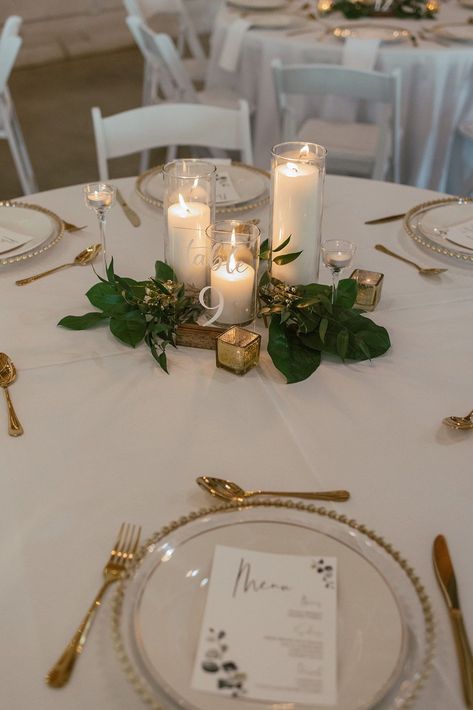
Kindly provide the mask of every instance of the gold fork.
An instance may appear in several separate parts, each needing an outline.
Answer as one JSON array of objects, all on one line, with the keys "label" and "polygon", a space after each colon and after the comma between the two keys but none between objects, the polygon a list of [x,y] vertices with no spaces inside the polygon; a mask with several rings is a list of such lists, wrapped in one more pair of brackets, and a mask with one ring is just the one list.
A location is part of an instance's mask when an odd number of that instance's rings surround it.
[{"label": "gold fork", "polygon": [[126,566],[134,556],[138,547],[142,527],[122,523],[118,535],[117,540],[112,550],[108,561],[103,571],[104,581],[82,622],[63,653],[46,677],[47,684],[56,688],[63,687],[69,680],[78,657],[82,652],[91,626],[106,590],[114,582],[119,580]]}]

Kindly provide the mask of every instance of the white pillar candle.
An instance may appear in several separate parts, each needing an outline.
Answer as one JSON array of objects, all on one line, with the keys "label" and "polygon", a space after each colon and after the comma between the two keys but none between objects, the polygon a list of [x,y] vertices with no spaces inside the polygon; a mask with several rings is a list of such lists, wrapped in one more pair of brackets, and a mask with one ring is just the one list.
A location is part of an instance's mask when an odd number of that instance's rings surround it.
[{"label": "white pillar candle", "polygon": [[221,262],[215,270],[211,270],[211,305],[214,309],[220,304],[224,305],[218,321],[225,324],[240,324],[248,322],[253,316],[253,305],[255,278],[255,271],[252,266],[243,262],[237,262],[232,253],[228,261]]},{"label": "white pillar candle", "polygon": [[337,269],[342,269],[350,265],[352,258],[352,254],[348,252],[338,251],[339,252],[328,253],[326,257],[327,266]]},{"label": "white pillar candle", "polygon": [[86,195],[87,200],[91,207],[95,209],[102,209],[110,207],[112,203],[113,196],[111,192],[107,191],[94,191]]},{"label": "white pillar candle", "polygon": [[[272,273],[274,277],[292,284],[313,282],[317,272],[316,261],[318,253],[322,193],[320,181],[321,177],[317,166],[301,161],[277,165],[274,170],[272,232],[272,248],[275,248],[291,236],[290,242],[283,250],[272,257],[299,251],[304,252],[297,259],[283,266],[272,264]],[[305,157],[310,158],[311,153]]]},{"label": "white pillar candle", "polygon": [[207,204],[200,202],[185,202],[181,195],[179,195],[179,203],[175,203],[169,206],[167,215],[168,233],[171,265],[175,272],[179,281],[193,286],[201,290],[205,285],[206,256],[205,251],[206,242],[205,230],[210,223],[210,208]]}]

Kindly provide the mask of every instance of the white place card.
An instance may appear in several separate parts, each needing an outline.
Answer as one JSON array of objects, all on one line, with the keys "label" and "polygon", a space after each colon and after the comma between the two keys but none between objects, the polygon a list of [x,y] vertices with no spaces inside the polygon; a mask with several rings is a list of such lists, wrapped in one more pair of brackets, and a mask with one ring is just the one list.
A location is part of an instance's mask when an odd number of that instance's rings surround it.
[{"label": "white place card", "polygon": [[31,241],[33,237],[15,232],[4,227],[0,227],[0,254],[2,254],[13,250]]},{"label": "white place card", "polygon": [[319,705],[335,705],[337,696],[336,683],[337,575],[336,558],[328,557],[288,555],[252,551],[217,545],[214,554],[211,578],[192,680],[192,687],[223,696],[277,702],[306,704],[312,707]]},{"label": "white place card", "polygon": [[216,183],[216,200],[217,204],[220,203],[236,202],[241,198],[236,190],[229,172],[217,166]]},{"label": "white place card", "polygon": [[473,248],[473,218],[450,227],[446,231],[447,238],[462,246]]}]

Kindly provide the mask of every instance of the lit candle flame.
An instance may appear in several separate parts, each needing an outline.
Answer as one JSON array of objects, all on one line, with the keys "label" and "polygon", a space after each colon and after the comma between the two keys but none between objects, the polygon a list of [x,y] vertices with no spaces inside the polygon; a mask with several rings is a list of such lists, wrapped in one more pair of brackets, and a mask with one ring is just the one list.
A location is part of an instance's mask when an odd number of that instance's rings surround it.
[{"label": "lit candle flame", "polygon": [[237,266],[237,265],[234,254],[232,253],[229,258],[227,266],[227,269],[228,273],[232,273],[236,270]]},{"label": "lit candle flame", "polygon": [[309,148],[308,144],[307,144],[303,146],[300,151],[300,158],[307,158],[309,154]]},{"label": "lit candle flame", "polygon": [[236,232],[234,227],[232,230],[231,239],[231,243],[232,247],[235,247],[236,245]]},{"label": "lit candle flame", "polygon": [[190,213],[190,211],[181,193],[179,193],[179,203],[183,210]]}]

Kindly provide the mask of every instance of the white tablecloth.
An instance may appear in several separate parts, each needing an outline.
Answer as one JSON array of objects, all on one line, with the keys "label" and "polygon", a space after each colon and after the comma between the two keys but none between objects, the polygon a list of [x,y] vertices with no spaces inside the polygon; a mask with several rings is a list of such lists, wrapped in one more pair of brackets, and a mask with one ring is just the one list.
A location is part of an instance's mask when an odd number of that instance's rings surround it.
[{"label": "white tablecloth", "polygon": [[[13,281],[68,260],[98,237],[93,215],[84,207],[79,185],[31,196],[28,201],[51,208],[71,222],[90,225],[85,231],[66,235],[56,247],[27,263],[0,269],[0,349],[12,356],[20,373],[10,392],[26,433],[16,440],[7,435],[5,409],[0,409],[2,495],[0,499],[1,633],[2,707],[12,710],[84,710],[139,710],[141,702],[126,684],[111,648],[107,608],[101,611],[69,686],[61,691],[47,688],[42,679],[79,622],[100,583],[101,571],[120,521],[141,523],[145,537],[179,516],[213,502],[193,483],[196,475],[208,473],[236,480],[249,487],[308,489],[348,488],[353,498],[335,507],[383,535],[409,560],[425,584],[437,616],[438,640],[434,671],[416,706],[421,710],[462,710],[463,704],[451,630],[431,565],[431,543],[438,532],[446,534],[457,570],[467,627],[473,637],[472,499],[471,458],[473,435],[449,431],[440,424],[444,415],[467,412],[472,406],[470,375],[473,344],[471,323],[473,268],[451,263],[442,278],[427,280],[411,268],[372,249],[380,241],[430,266],[438,263],[409,240],[398,223],[366,228],[366,218],[400,211],[436,195],[430,192],[398,185],[335,177],[327,179],[324,236],[348,238],[358,243],[354,266],[383,271],[386,277],[382,301],[372,318],[389,329],[393,349],[372,363],[342,364],[326,360],[307,382],[287,386],[264,352],[260,366],[241,379],[215,367],[212,352],[185,348],[170,352],[170,376],[160,371],[144,346],[132,350],[116,341],[105,328],[78,333],[55,327],[60,317],[92,310],[83,293],[96,281],[91,267],[69,269],[19,289]],[[133,179],[116,181],[143,219],[141,228],[132,228],[117,205],[109,218],[109,240],[118,273],[143,279],[153,272],[154,259],[163,257],[162,217],[133,194]],[[245,449],[245,457],[228,455],[237,446]]]},{"label": "white tablecloth", "polygon": [[[450,47],[419,39],[419,46],[415,47],[409,42],[382,45],[374,68],[387,73],[400,67],[402,79],[402,131],[400,164],[401,182],[462,195],[473,178],[473,146],[456,134],[456,128],[464,120],[473,120],[473,45],[451,42]],[[271,146],[279,142],[278,118],[270,64],[273,59],[279,58],[283,64],[298,63],[341,63],[343,44],[323,33],[323,26],[313,24],[320,29],[313,33],[294,36],[287,35],[286,30],[262,30],[252,29],[246,33],[241,49],[240,61],[235,72],[225,71],[218,66],[223,43],[230,22],[238,16],[223,6],[216,21],[211,43],[211,54],[207,82],[209,88],[224,86],[235,90],[248,100],[255,110],[254,129],[255,161],[257,165],[268,168]],[[415,34],[422,28],[430,28],[441,22],[465,22],[472,12],[453,1],[443,5],[436,21],[411,21],[392,19],[367,21],[404,27]],[[349,24],[342,15],[334,15],[325,20],[326,25]],[[300,105],[304,111],[316,110],[316,100]]]}]

